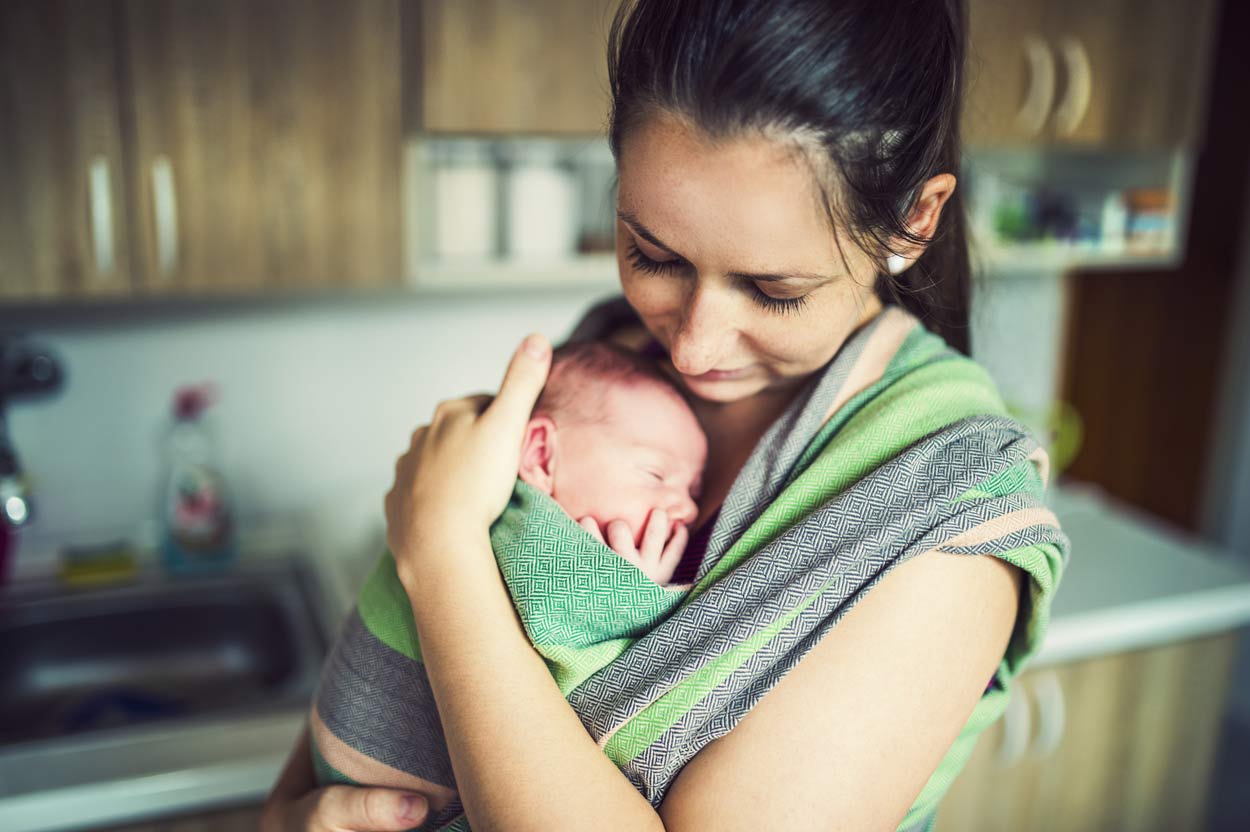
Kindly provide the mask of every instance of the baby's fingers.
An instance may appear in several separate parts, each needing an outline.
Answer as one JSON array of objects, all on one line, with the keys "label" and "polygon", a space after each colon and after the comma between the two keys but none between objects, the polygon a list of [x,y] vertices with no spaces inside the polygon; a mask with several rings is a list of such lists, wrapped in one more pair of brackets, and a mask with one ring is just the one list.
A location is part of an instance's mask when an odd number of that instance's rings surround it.
[{"label": "baby's fingers", "polygon": [[587,516],[578,521],[578,525],[584,529],[598,541],[607,545],[600,528],[597,522],[591,517]]},{"label": "baby's fingers", "polygon": [[610,522],[607,527],[607,544],[616,552],[635,564],[639,563],[638,552],[633,541],[633,534],[628,525],[625,521],[617,519]]},{"label": "baby's fingers", "polygon": [[666,540],[669,534],[669,522],[667,512],[662,508],[657,508],[652,510],[645,527],[639,552],[642,559],[647,562],[658,561],[662,556]]},{"label": "baby's fingers", "polygon": [[689,534],[687,525],[679,525],[669,540],[660,559],[661,565],[666,568],[671,567],[675,570],[684,553],[684,549],[688,542]]}]

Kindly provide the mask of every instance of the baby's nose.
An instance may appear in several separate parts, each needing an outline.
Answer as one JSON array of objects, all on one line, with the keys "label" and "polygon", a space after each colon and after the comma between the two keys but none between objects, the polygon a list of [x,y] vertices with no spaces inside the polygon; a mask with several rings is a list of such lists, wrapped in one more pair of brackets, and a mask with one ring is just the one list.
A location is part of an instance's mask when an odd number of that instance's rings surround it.
[{"label": "baby's nose", "polygon": [[670,521],[686,524],[691,523],[697,516],[698,506],[688,493],[677,493],[667,509]]}]

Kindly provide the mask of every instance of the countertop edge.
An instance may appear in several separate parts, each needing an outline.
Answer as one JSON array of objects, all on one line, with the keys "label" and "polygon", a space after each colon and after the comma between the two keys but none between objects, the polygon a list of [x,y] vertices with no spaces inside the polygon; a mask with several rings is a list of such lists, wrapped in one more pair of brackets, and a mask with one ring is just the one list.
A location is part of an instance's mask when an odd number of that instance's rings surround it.
[{"label": "countertop edge", "polygon": [[1043,646],[1028,666],[1032,668],[1106,655],[1127,650],[1144,649],[1172,642],[1214,634],[1250,624],[1250,588],[1243,586],[1229,586],[1154,600],[1133,605],[1108,608],[1086,613],[1064,616],[1051,621]]}]

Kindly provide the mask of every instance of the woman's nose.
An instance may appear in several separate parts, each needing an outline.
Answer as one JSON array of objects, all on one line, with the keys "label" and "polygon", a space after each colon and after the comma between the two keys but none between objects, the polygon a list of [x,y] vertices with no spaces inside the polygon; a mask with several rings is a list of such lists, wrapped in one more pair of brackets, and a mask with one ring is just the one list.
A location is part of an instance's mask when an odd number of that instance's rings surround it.
[{"label": "woman's nose", "polygon": [[685,302],[685,308],[670,346],[670,358],[675,368],[684,375],[697,376],[714,369],[733,369],[716,367],[721,357],[723,343],[729,333],[728,312],[716,292],[695,284]]}]

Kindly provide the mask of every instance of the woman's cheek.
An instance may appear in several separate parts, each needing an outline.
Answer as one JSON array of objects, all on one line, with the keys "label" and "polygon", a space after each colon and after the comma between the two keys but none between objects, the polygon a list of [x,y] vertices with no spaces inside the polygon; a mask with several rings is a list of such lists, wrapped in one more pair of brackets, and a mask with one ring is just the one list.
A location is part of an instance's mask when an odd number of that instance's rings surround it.
[{"label": "woman's cheek", "polygon": [[682,301],[679,283],[663,276],[653,275],[639,275],[634,270],[622,271],[622,291],[631,306],[653,328],[667,317],[676,314],[680,309]]}]

